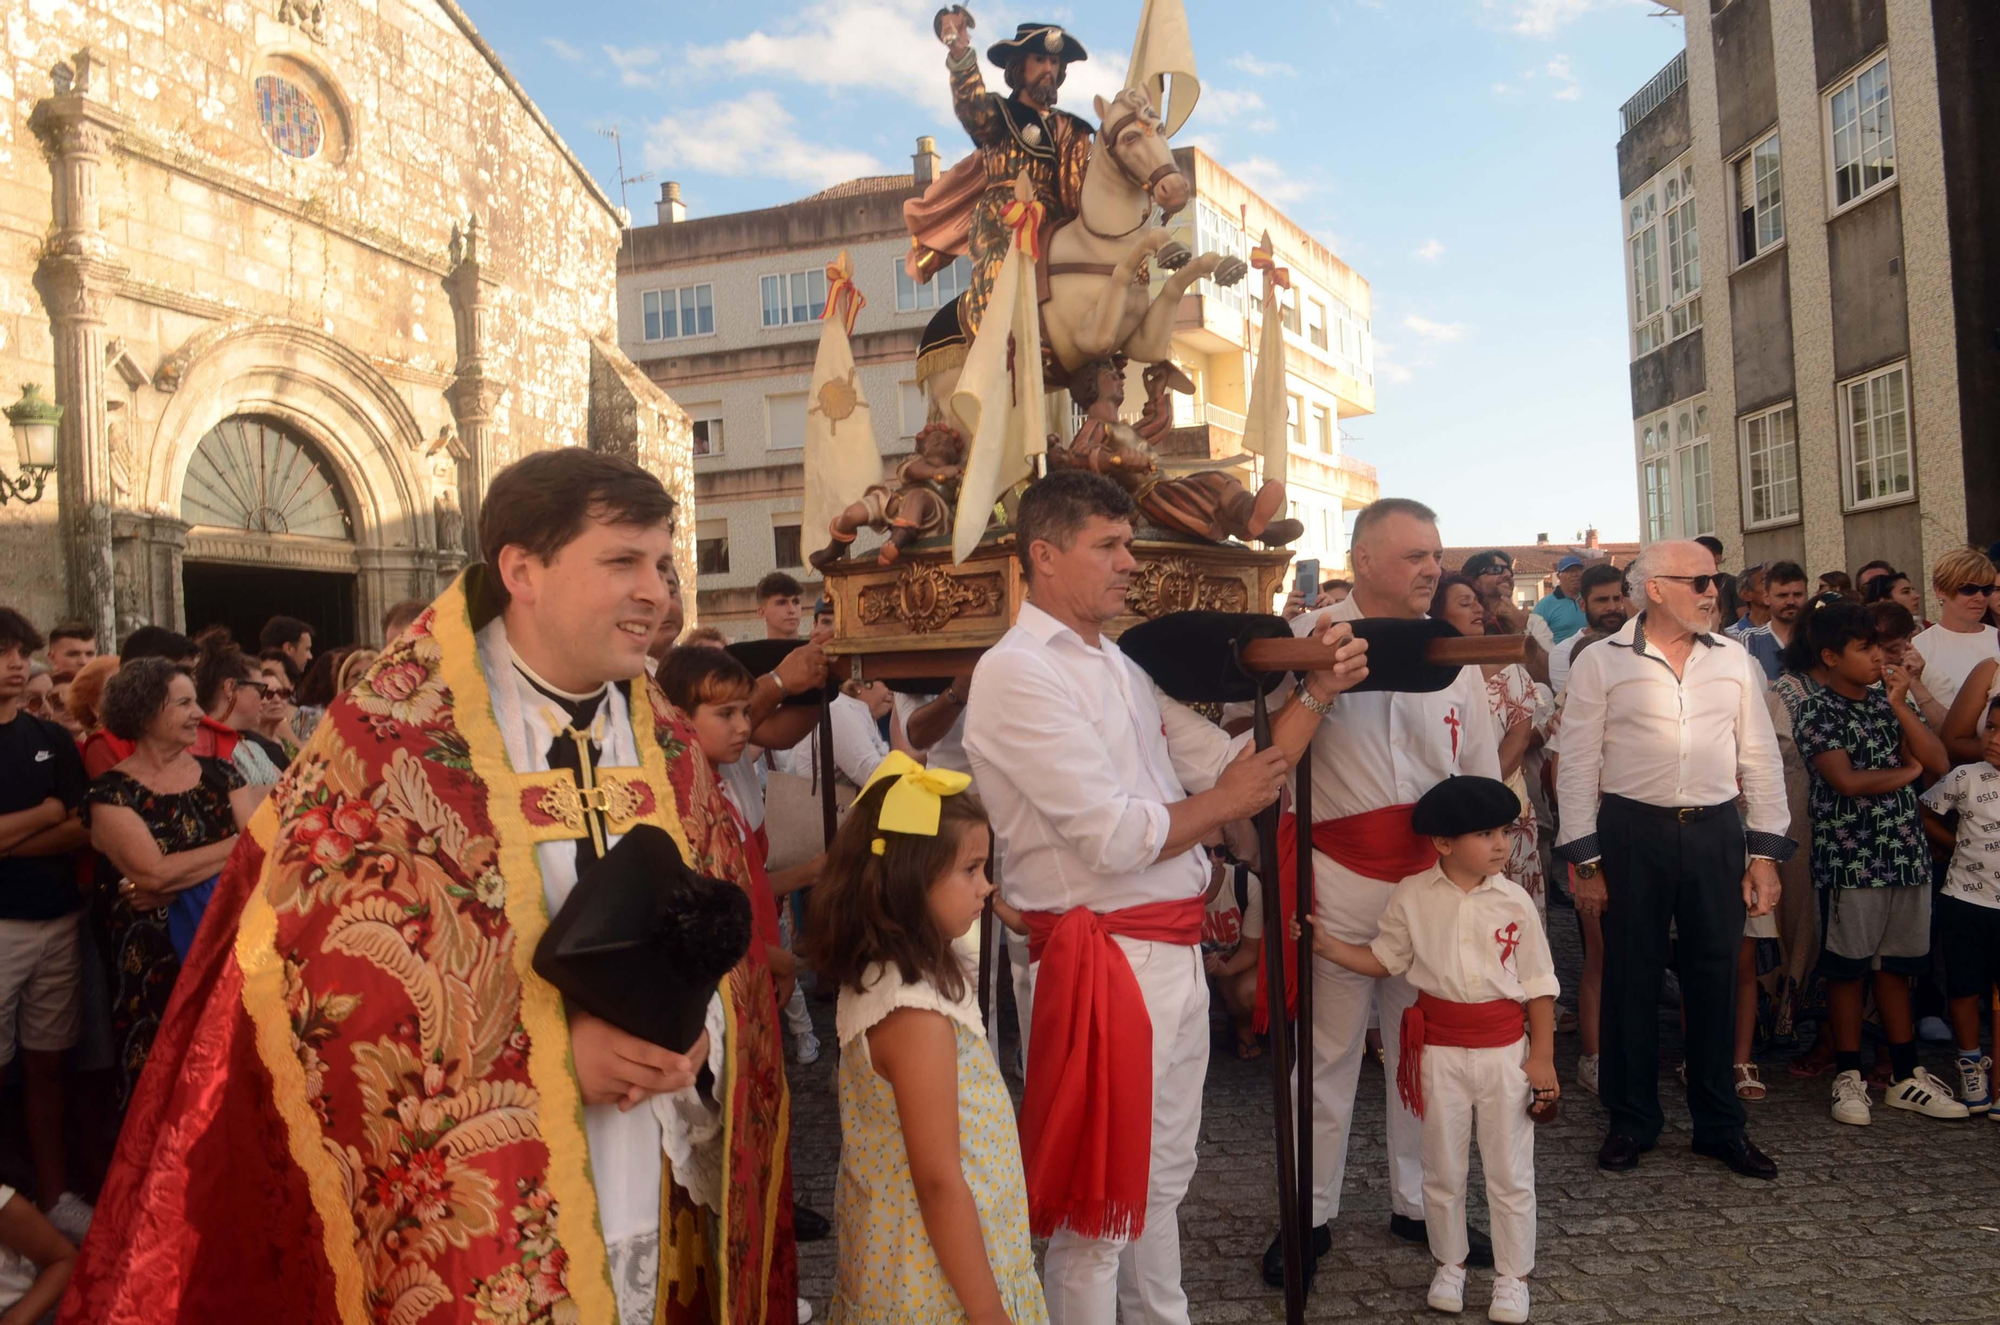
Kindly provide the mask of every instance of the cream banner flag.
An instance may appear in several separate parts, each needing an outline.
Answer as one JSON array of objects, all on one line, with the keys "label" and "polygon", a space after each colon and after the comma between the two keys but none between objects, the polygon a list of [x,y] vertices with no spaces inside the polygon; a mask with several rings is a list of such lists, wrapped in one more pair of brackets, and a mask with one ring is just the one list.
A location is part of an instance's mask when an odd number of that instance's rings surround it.
[{"label": "cream banner flag", "polygon": [[831,542],[831,520],[882,480],[882,458],[873,432],[870,408],[861,388],[852,355],[850,338],[854,322],[865,300],[853,284],[850,258],[844,249],[837,261],[826,267],[827,298],[822,330],[809,391],[804,450],[804,495],[801,522],[801,551],[806,560]]},{"label": "cream banner flag", "polygon": [[1248,404],[1243,444],[1244,450],[1264,457],[1264,482],[1285,482],[1287,475],[1288,439],[1288,398],[1284,360],[1283,317],[1278,290],[1291,286],[1287,269],[1277,266],[1271,238],[1267,230],[1251,253],[1251,266],[1264,274],[1262,293],[1262,322]]},{"label": "cream banner flag", "polygon": [[[1146,0],[1128,68],[1127,87],[1145,89],[1155,110],[1161,115],[1163,136],[1171,137],[1186,122],[1200,96],[1200,84],[1182,0]],[[1171,105],[1166,100],[1169,90],[1165,85],[1171,76]]]},{"label": "cream banner flag", "polygon": [[964,363],[950,406],[970,440],[953,531],[953,561],[962,563],[978,545],[997,500],[1010,488],[1033,474],[1032,458],[1046,451],[1046,424],[1040,326],[1035,274],[1043,206],[1036,201],[1025,171],[1016,181],[1016,199],[1002,214],[1014,234],[997,276],[986,314]]}]

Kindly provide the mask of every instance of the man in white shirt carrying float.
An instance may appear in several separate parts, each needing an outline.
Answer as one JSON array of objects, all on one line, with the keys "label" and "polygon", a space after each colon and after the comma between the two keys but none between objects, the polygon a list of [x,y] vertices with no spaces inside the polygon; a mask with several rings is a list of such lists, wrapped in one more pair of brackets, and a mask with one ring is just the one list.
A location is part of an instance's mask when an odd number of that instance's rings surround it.
[{"label": "man in white shirt carrying float", "polygon": [[[1556,852],[1575,866],[1577,910],[1602,916],[1605,950],[1599,1087],[1611,1124],[1597,1162],[1608,1171],[1632,1169],[1655,1144],[1664,1123],[1658,1096],[1658,996],[1673,924],[1679,981],[1686,1003],[1687,1092],[1695,1153],[1718,1159],[1743,1176],[1773,1179],[1777,1167],[1750,1142],[1732,1077],[1737,961],[1746,915],[1767,915],[1778,903],[1777,864],[1793,851],[1782,765],[1765,700],[1765,673],[1743,646],[1716,631],[1714,557],[1697,543],[1663,541],[1645,548],[1626,574],[1639,617],[1574,660],[1559,747],[1558,797],[1564,816]],[[1748,823],[1736,808],[1740,785]]]},{"label": "man in white shirt carrying float", "polygon": [[1339,659],[1274,715],[1272,749],[1258,752],[1181,706],[1160,701],[1151,682],[1101,631],[1120,614],[1133,570],[1133,501],[1115,482],[1084,471],[1063,471],[1035,484],[1022,496],[1015,521],[1017,548],[1030,589],[1013,629],[983,657],[973,676],[965,744],[1007,871],[1008,890],[1030,927],[1036,1016],[1021,1127],[1031,1223],[1050,1238],[1043,1278],[1052,1325],[1110,1325],[1121,1309],[1126,1322],[1186,1323],[1176,1211],[1193,1173],[1209,1047],[1208,997],[1199,944],[1208,870],[1198,843],[1208,831],[1269,806],[1333,696],[1366,677],[1365,648],[1344,626],[1321,631]]},{"label": "man in white shirt carrying float", "polygon": [[[1312,744],[1315,908],[1322,928],[1347,942],[1368,945],[1398,881],[1436,865],[1435,849],[1410,829],[1411,810],[1423,794],[1452,774],[1500,778],[1498,753],[1481,669],[1466,666],[1450,686],[1433,694],[1377,692],[1342,695],[1334,701]],[[1315,956],[1313,980],[1314,1262],[1331,1248],[1330,1221],[1338,1214],[1359,1069],[1372,1004],[1383,1028],[1393,1235],[1426,1247],[1420,1121],[1403,1103],[1395,1086],[1400,1047],[1394,1030],[1417,991],[1401,976],[1376,981]],[[1426,615],[1443,567],[1435,511],[1409,498],[1383,498],[1357,515],[1352,536],[1353,592],[1343,603],[1293,620],[1295,634],[1366,617],[1416,619]],[[1297,875],[1285,867],[1295,833],[1288,822],[1280,828],[1282,918],[1274,923],[1289,925]],[[1280,1243],[1274,1239],[1263,1260],[1264,1279],[1275,1287],[1283,1283]],[[1491,1243],[1484,1233],[1470,1227],[1470,1264],[1492,1265]],[[1286,945],[1287,1006],[1296,1007],[1292,945]]]}]

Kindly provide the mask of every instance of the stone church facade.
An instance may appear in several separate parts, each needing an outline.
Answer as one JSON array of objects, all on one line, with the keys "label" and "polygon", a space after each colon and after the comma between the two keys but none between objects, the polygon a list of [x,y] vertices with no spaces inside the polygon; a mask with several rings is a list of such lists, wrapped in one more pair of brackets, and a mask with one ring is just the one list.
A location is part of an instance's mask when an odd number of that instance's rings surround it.
[{"label": "stone church facade", "polygon": [[[434,595],[473,552],[479,498],[490,475],[524,452],[565,444],[620,451],[661,475],[682,505],[679,563],[693,569],[692,479],[687,418],[617,350],[614,301],[621,216],[451,0],[175,0],[139,7],[106,0],[48,0],[0,30],[0,405],[34,381],[63,408],[57,470],[40,502],[0,504],[0,597],[42,625],[79,615],[112,640],[147,622],[191,630],[219,620],[244,633],[274,610],[305,617],[327,643],[378,642],[382,610],[399,599]],[[0,434],[0,477],[12,477],[16,459]]]}]

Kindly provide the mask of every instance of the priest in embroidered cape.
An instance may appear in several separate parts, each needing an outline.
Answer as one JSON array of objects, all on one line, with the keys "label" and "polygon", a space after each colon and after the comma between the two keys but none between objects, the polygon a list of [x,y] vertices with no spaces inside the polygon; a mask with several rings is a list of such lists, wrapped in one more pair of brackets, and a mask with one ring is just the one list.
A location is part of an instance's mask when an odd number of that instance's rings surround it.
[{"label": "priest in embroidered cape", "polygon": [[627,462],[578,448],[532,454],[494,478],[480,517],[485,562],[468,570],[331,710],[246,832],[219,884],[140,1083],[61,1317],[65,1325],[216,1321],[420,1325],[466,1322],[761,1325],[795,1318],[796,1269],[786,1148],[788,1114],[773,982],[758,945],[720,984],[703,1037],[682,1057],[576,1012],[530,966],[535,945],[580,873],[638,823],[664,828],[696,870],[748,886],[742,843],[686,718],[669,707],[643,671],[648,640],[666,610],[674,504],[657,479]]}]

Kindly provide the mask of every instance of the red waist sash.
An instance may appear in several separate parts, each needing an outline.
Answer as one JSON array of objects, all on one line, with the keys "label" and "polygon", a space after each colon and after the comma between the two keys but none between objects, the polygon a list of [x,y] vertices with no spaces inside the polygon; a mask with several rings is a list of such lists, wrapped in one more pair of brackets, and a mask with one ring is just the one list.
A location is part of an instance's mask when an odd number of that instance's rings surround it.
[{"label": "red waist sash", "polygon": [[[1312,836],[1314,849],[1357,874],[1391,884],[1436,865],[1437,855],[1428,838],[1415,835],[1410,826],[1414,804],[1403,804],[1313,823]],[[1295,817],[1288,814],[1281,819],[1278,832],[1281,934],[1288,934],[1296,911],[1298,867]],[[1286,1006],[1289,1015],[1297,1016],[1296,944],[1283,943]],[[1256,1006],[1252,1013],[1254,1030],[1267,1032],[1266,966],[1260,945]]]},{"label": "red waist sash", "polygon": [[1424,1116],[1421,1064],[1423,1049],[1427,1044],[1463,1048],[1502,1048],[1518,1043],[1525,1033],[1521,1002],[1507,998],[1476,1003],[1453,1002],[1420,991],[1417,1002],[1403,1013],[1400,1030],[1400,1058],[1397,1076],[1398,1094],[1418,1119]]},{"label": "red waist sash", "polygon": [[1199,944],[1205,902],[1200,895],[1177,901],[1150,903],[1100,915],[1080,906],[1065,912],[1025,912],[1032,961],[1039,961],[1031,1031],[1032,1046],[1020,1122],[1030,1224],[1038,1237],[1064,1226],[1084,1237],[1137,1239],[1143,1229],[1150,1170],[1152,1082],[1152,1026],[1139,985],[1114,936],[1193,947]]}]

